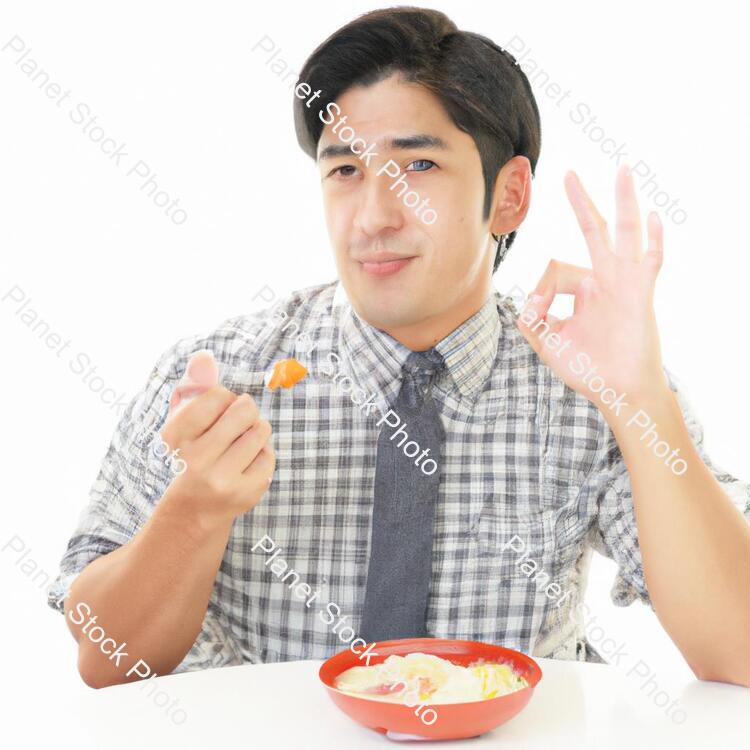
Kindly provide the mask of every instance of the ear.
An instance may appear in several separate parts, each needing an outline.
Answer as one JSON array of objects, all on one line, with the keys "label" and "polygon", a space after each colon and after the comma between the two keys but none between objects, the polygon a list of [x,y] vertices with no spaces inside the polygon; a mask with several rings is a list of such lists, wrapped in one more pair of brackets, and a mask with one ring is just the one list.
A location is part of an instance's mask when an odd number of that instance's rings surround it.
[{"label": "ear", "polygon": [[493,197],[489,219],[489,229],[492,234],[499,235],[507,234],[517,229],[525,218],[530,204],[531,190],[531,168],[529,160],[525,156],[517,155],[504,164],[496,176],[493,189]]}]

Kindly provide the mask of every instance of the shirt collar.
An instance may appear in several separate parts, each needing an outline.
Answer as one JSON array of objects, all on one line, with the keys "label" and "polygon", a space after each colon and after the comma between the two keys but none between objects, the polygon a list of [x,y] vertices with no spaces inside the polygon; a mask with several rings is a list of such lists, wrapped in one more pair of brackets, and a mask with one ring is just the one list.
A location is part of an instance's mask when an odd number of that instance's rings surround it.
[{"label": "shirt collar", "polygon": [[[348,366],[361,386],[376,389],[388,399],[394,398],[399,391],[402,368],[411,350],[385,332],[366,323],[356,312],[349,301],[342,284],[338,281],[331,304],[341,315],[340,347],[346,357]],[[496,356],[502,325],[497,306],[496,293],[492,293],[479,310],[436,344],[435,348],[444,358],[447,372],[462,395],[471,398],[476,397],[489,376]]]}]

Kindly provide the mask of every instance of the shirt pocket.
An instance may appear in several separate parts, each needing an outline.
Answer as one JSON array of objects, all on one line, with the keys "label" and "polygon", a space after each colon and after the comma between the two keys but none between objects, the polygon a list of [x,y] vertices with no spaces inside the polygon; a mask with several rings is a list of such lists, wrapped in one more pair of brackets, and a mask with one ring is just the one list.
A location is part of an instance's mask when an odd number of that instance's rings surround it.
[{"label": "shirt pocket", "polygon": [[552,583],[563,589],[571,571],[584,550],[585,525],[579,517],[574,505],[559,511],[546,509],[527,517],[517,517],[501,508],[489,506],[482,511],[476,524],[477,546],[476,568],[480,576],[487,580],[489,587],[496,587],[508,597],[509,605],[519,605],[523,596],[536,607],[546,604],[546,599],[555,600],[557,588],[546,589]]},{"label": "shirt pocket", "polygon": [[539,547],[544,541],[544,532],[543,525],[527,516],[520,516],[504,507],[500,507],[488,502],[482,508],[476,520],[474,525],[478,556],[482,558],[487,557],[496,557],[514,546],[519,546],[514,539],[531,540]]},{"label": "shirt pocket", "polygon": [[476,525],[477,539],[477,550],[474,562],[479,578],[487,583],[487,591],[494,587],[517,601],[521,595],[534,599],[536,587],[533,577],[542,571],[551,575],[550,567],[553,557],[550,552],[549,524],[540,516],[533,518],[521,518],[508,514],[497,508],[489,508],[481,512]]},{"label": "shirt pocket", "polygon": [[474,543],[465,570],[462,594],[470,604],[475,637],[500,643],[509,647],[528,651],[534,635],[541,625],[545,599],[544,587],[553,580],[550,562],[548,528],[541,515],[525,517],[519,516],[506,506],[486,503],[474,525]]},{"label": "shirt pocket", "polygon": [[540,510],[559,513],[575,504],[588,475],[592,471],[599,452],[599,446],[606,429],[594,405],[573,394],[558,402],[555,409],[550,411],[545,431],[541,475]]}]

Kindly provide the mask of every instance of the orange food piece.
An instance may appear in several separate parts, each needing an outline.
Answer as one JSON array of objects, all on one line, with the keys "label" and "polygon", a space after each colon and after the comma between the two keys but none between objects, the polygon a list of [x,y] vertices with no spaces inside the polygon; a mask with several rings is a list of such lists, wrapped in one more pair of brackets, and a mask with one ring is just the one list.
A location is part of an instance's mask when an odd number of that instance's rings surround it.
[{"label": "orange food piece", "polygon": [[308,371],[303,365],[293,358],[277,361],[274,365],[273,370],[267,388],[273,390],[279,387],[290,388],[307,375]]}]

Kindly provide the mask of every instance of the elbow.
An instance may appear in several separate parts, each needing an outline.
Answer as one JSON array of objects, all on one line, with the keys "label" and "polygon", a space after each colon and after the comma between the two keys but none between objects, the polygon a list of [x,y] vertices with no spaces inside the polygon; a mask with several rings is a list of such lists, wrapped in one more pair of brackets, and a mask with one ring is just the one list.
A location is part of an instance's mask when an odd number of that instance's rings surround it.
[{"label": "elbow", "polygon": [[105,682],[100,679],[98,675],[90,673],[86,671],[79,669],[79,673],[84,683],[89,687],[94,689],[98,689],[109,686]]},{"label": "elbow", "polygon": [[125,680],[117,679],[117,674],[106,661],[101,659],[101,654],[87,650],[82,643],[79,647],[78,663],[77,666],[80,677],[87,686],[94,689],[99,689],[119,684]]},{"label": "elbow", "polygon": [[698,680],[726,683],[744,687],[750,687],[750,667],[739,660],[737,663],[730,665],[703,665],[695,666],[691,665],[692,670]]}]

